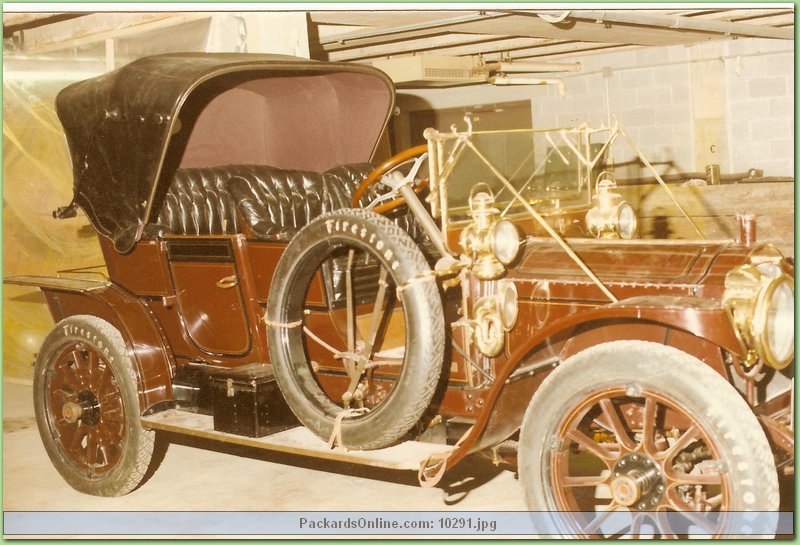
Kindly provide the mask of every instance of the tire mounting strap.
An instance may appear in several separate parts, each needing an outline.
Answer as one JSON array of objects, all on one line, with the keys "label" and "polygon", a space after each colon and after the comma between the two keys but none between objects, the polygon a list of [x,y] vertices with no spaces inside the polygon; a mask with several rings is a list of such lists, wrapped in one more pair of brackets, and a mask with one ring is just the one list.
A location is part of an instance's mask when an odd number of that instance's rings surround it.
[{"label": "tire mounting strap", "polygon": [[263,322],[269,327],[295,328],[303,325],[302,319],[292,322],[287,323],[283,322],[274,322],[267,319],[266,314],[263,319]]},{"label": "tire mounting strap", "polygon": [[436,275],[432,271],[428,271],[428,272],[408,280],[406,283],[400,286],[397,286],[396,291],[399,294],[413,285],[420,282],[424,282],[430,280],[436,280]]},{"label": "tire mounting strap", "polygon": [[342,439],[342,420],[349,416],[357,416],[369,412],[369,408],[360,408],[356,409],[349,409],[341,411],[336,417],[334,423],[331,435],[328,441],[328,448],[332,449],[338,446],[344,451],[347,451]]},{"label": "tire mounting strap", "polygon": [[[422,462],[418,471],[418,482],[422,488],[431,488],[438,484],[446,471],[448,455],[436,454],[432,454]],[[430,476],[425,472],[437,466],[438,464],[438,468],[434,474]]]},{"label": "tire mounting strap", "polygon": [[[445,453],[435,453],[429,456],[422,462],[418,471],[418,481],[421,487],[426,488],[431,488],[437,485],[447,470],[447,463],[452,454],[457,451],[464,441],[471,433],[474,429],[474,425],[469,428],[455,444],[455,450]],[[428,471],[437,468],[434,474],[429,476]]]}]

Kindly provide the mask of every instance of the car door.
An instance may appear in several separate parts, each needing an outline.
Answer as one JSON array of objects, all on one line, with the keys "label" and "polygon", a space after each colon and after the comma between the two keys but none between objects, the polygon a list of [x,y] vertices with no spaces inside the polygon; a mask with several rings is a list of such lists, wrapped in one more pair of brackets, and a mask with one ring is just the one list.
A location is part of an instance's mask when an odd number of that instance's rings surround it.
[{"label": "car door", "polygon": [[252,348],[248,321],[237,268],[230,239],[224,238],[196,239],[191,240],[173,240],[168,243],[170,269],[181,317],[186,334],[199,349],[210,354],[234,355],[247,353]]}]

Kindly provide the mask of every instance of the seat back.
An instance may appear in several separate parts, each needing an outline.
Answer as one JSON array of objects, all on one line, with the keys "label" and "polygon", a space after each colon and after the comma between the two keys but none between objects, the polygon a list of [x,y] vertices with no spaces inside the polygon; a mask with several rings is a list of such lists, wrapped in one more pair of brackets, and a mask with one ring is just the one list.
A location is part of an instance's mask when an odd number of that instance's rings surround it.
[{"label": "seat back", "polygon": [[228,186],[237,206],[241,220],[257,238],[288,239],[314,218],[327,211],[342,207],[342,197],[339,192],[329,186],[323,175],[315,172],[294,170],[287,170],[266,166],[235,166],[235,172],[229,179]]},{"label": "seat back", "polygon": [[156,226],[148,230],[163,233],[191,235],[214,235],[235,233],[239,231],[236,210],[227,185],[229,175],[225,167],[213,167],[209,168],[196,168],[178,169],[171,184],[166,193],[162,207],[156,221]]},{"label": "seat back", "polygon": [[[319,215],[332,210],[353,207],[352,199],[355,191],[373,167],[368,163],[334,167],[323,173],[285,169],[264,165],[231,165],[212,167],[178,169],[164,199],[164,203],[155,224],[146,226],[145,236],[150,237],[166,234],[189,235],[215,235],[239,233],[246,226],[248,232],[259,239],[286,240]],[[393,220],[416,239],[421,235],[419,227],[411,214],[404,210],[392,215]],[[375,197],[375,188],[370,188],[361,199],[363,206]]]}]

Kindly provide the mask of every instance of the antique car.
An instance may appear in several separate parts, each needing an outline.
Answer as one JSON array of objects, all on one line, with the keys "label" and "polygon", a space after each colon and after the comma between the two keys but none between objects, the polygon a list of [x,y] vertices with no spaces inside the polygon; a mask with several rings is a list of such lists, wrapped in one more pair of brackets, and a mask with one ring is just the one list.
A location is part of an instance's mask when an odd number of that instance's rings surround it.
[{"label": "antique car", "polygon": [[[469,453],[484,452],[516,466],[530,512],[540,535],[639,535],[645,526],[658,536],[746,534],[734,514],[778,511],[779,477],[793,472],[794,264],[773,246],[754,241],[752,218],[743,218],[741,240],[658,239],[638,236],[636,210],[621,196],[610,151],[631,140],[619,127],[476,131],[468,119],[450,131],[425,130],[425,142],[378,164],[371,163],[395,107],[392,80],[373,67],[253,54],[167,54],[139,59],[115,71],[64,88],[56,101],[74,169],[74,200],[53,214],[68,219],[82,210],[98,234],[105,265],[50,277],[17,276],[5,282],[40,287],[56,324],[42,345],[35,364],[34,401],[39,431],[48,455],[65,480],[81,493],[120,496],[137,488],[153,468],[155,438],[177,433],[308,457],[418,472],[420,485],[432,486]],[[621,527],[607,528],[610,513],[626,517]]]}]

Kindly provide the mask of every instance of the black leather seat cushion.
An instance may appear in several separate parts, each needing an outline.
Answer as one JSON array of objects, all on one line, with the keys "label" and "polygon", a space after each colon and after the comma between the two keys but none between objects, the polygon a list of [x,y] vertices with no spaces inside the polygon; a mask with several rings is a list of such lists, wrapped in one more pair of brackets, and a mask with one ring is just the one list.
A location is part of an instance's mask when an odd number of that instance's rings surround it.
[{"label": "black leather seat cushion", "polygon": [[325,212],[342,207],[343,196],[336,186],[332,186],[323,174],[308,171],[286,170],[265,166],[237,167],[228,184],[231,194],[237,205],[241,219],[257,238],[267,238],[288,239],[314,218]]},{"label": "black leather seat cushion", "polygon": [[[145,237],[153,237],[165,234],[194,235],[215,235],[239,233],[244,223],[255,237],[262,239],[283,240],[288,239],[317,216],[331,210],[352,207],[352,199],[355,191],[373,167],[368,163],[334,167],[323,173],[284,169],[263,165],[230,165],[213,167],[178,169],[164,199],[164,204],[155,224],[146,226]],[[422,233],[413,216],[405,209],[401,209],[389,216],[414,238],[420,240]],[[373,185],[361,199],[361,206],[366,205],[377,195]]]},{"label": "black leather seat cushion", "polygon": [[227,234],[239,232],[236,210],[228,189],[229,170],[225,167],[178,169],[164,199],[164,203],[156,221],[157,225],[149,227],[148,232],[193,235],[210,235]]}]

